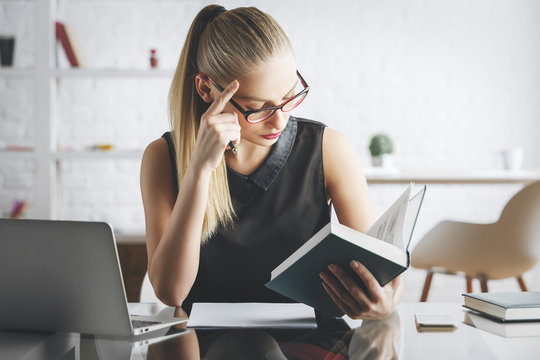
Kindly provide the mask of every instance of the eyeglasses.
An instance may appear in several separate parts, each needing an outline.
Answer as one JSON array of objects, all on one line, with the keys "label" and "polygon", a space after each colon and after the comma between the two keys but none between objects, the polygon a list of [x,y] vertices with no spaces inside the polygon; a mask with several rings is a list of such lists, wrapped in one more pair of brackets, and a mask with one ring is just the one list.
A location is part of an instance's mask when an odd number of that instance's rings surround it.
[{"label": "eyeglasses", "polygon": [[[309,91],[309,86],[297,70],[297,75],[300,81],[303,86],[303,90],[298,93],[292,97],[288,99],[278,106],[272,107],[263,108],[255,110],[245,110],[235,101],[232,98],[229,100],[233,106],[241,112],[249,123],[254,124],[259,123],[267,119],[273,115],[278,109],[284,112],[290,111],[297,107],[303,101],[307,95]],[[218,85],[209,77],[209,79],[216,88],[221,92],[225,91]]]}]

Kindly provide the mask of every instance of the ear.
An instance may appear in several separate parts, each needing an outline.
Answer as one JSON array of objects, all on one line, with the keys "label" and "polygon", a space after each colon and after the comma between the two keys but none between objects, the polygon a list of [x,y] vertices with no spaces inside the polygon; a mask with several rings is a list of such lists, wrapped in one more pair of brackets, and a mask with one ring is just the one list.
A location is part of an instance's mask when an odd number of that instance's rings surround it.
[{"label": "ear", "polygon": [[214,98],[212,94],[212,85],[207,75],[203,73],[200,72],[196,75],[195,80],[195,84],[197,92],[202,99],[207,103],[210,103],[214,101]]}]

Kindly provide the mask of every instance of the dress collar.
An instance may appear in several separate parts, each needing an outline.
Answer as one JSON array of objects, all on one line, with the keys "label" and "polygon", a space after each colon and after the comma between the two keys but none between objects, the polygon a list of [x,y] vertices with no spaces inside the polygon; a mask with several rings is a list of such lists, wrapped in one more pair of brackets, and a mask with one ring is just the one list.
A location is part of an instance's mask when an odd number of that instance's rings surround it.
[{"label": "dress collar", "polygon": [[277,177],[283,167],[291,152],[296,138],[297,128],[297,122],[295,118],[291,116],[285,128],[282,132],[277,142],[272,147],[269,154],[260,166],[251,175],[242,175],[227,166],[228,173],[235,178],[241,177],[240,180],[252,182],[263,190],[266,191]]}]

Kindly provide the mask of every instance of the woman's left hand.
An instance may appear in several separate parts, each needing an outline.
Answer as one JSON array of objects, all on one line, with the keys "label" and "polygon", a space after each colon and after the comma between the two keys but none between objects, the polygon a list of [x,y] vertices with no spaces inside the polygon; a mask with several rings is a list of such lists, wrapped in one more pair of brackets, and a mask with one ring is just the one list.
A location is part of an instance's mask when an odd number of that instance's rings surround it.
[{"label": "woman's left hand", "polygon": [[372,320],[383,319],[390,315],[401,298],[403,290],[402,277],[398,276],[389,283],[382,287],[368,269],[362,264],[354,260],[350,262],[351,269],[359,277],[356,279],[352,278],[348,273],[338,266],[333,264],[328,267],[329,272],[322,272],[320,275],[323,281],[323,285],[326,291],[340,309],[352,319],[368,319]]}]

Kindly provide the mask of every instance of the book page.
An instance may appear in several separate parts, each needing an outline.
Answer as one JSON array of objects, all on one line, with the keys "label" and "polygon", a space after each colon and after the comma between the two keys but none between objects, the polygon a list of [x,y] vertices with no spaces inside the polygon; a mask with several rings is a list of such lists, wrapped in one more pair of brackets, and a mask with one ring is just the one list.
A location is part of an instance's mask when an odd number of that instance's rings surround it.
[{"label": "book page", "polygon": [[403,247],[408,248],[409,245],[412,238],[412,234],[414,229],[419,212],[420,208],[422,204],[426,188],[425,184],[409,201],[406,213],[405,222],[404,220],[403,238],[405,242]]},{"label": "book page", "polygon": [[413,186],[412,182],[403,193],[369,229],[366,234],[391,244],[405,251],[403,237],[404,224],[411,191]]}]

